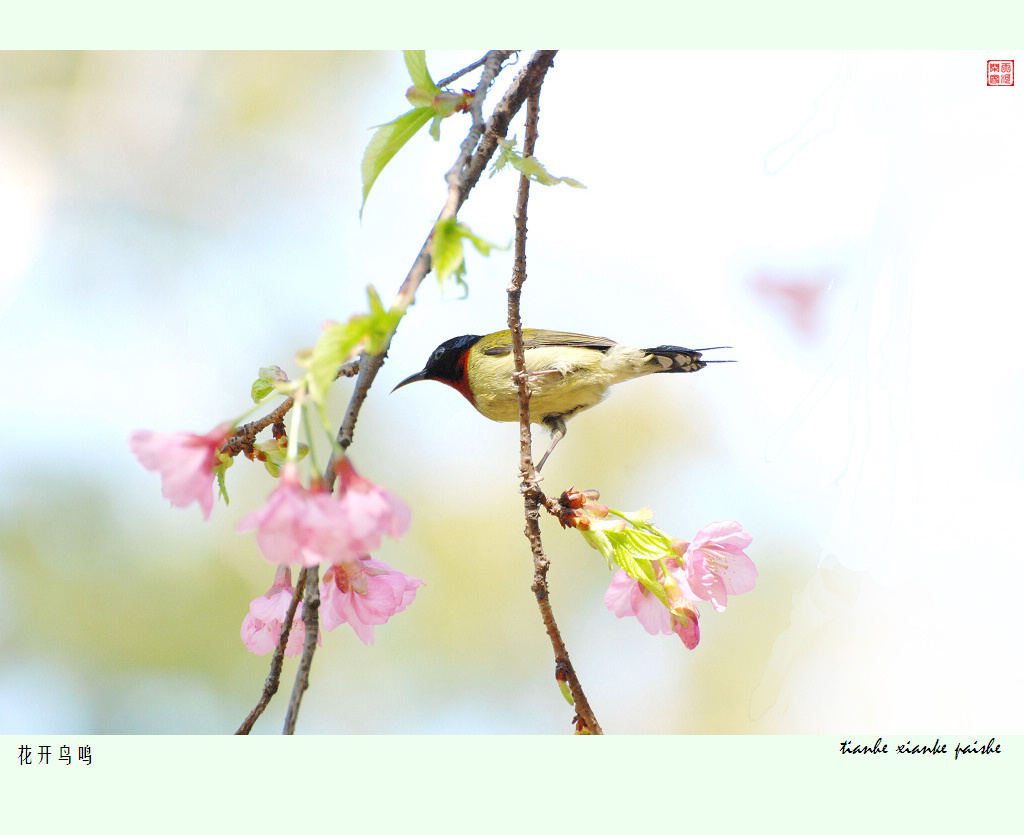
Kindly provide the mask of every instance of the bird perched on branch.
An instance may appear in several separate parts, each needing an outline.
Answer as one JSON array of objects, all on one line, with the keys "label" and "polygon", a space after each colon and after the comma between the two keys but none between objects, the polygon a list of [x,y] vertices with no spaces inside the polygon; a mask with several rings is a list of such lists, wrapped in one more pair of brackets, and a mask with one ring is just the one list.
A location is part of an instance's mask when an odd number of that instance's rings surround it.
[{"label": "bird perched on branch", "polygon": [[[696,372],[711,362],[730,362],[726,360],[702,360],[702,352],[715,348],[694,350],[668,345],[642,349],[625,346],[606,338],[526,328],[523,332],[525,368],[530,377],[530,422],[546,425],[552,431],[552,442],[536,469],[541,468],[566,431],[565,420],[599,403],[613,384],[654,373]],[[519,421],[518,387],[513,377],[514,363],[510,330],[485,335],[464,335],[447,340],[436,348],[421,371],[400,382],[393,391],[413,382],[424,380],[439,381],[459,391],[484,416],[496,421]]]}]

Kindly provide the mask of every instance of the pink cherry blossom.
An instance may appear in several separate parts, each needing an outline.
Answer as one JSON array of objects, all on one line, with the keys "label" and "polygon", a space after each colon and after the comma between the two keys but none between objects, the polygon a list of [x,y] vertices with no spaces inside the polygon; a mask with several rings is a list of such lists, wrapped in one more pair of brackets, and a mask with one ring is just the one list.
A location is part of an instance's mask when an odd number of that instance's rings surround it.
[{"label": "pink cherry blossom", "polygon": [[416,590],[423,582],[393,569],[384,563],[364,555],[353,561],[332,565],[324,574],[320,585],[321,601],[320,613],[324,628],[330,631],[342,623],[348,623],[365,644],[373,644],[373,626],[385,623],[391,616],[404,610],[415,598]]},{"label": "pink cherry blossom", "polygon": [[696,607],[691,604],[685,604],[681,611],[673,614],[672,631],[680,637],[686,647],[691,650],[695,648],[700,641],[699,617]]},{"label": "pink cherry blossom", "polygon": [[682,558],[687,586],[700,600],[710,600],[718,612],[725,609],[728,594],[741,594],[753,589],[758,573],[754,563],[742,550],[752,542],[752,535],[742,531],[742,526],[736,521],[724,521],[707,525],[698,532],[694,539],[686,548]]},{"label": "pink cherry blossom", "polygon": [[649,634],[677,634],[689,649],[695,648],[699,641],[698,614],[696,608],[690,601],[676,600],[671,610],[641,583],[620,569],[615,574],[605,596],[606,607],[618,617],[635,616]]},{"label": "pink cherry blossom", "polygon": [[[241,638],[249,650],[258,655],[264,655],[274,650],[279,642],[283,623],[295,591],[291,583],[290,570],[286,567],[280,567],[277,572],[273,586],[266,594],[253,600],[250,605],[250,611],[243,620],[241,630]],[[285,655],[291,657],[301,653],[305,637],[305,627],[302,617],[302,603],[300,602],[296,610],[285,651]],[[322,644],[321,638],[318,634],[318,644]]]},{"label": "pink cherry blossom", "polygon": [[298,564],[308,567],[322,563],[338,563],[356,560],[360,555],[380,546],[383,533],[397,538],[408,529],[410,511],[402,502],[383,489],[359,477],[347,461],[340,467],[342,478],[336,494],[329,493],[319,482],[308,489],[300,484],[297,467],[287,464],[282,472],[279,484],[262,509],[243,518],[235,528],[239,531],[256,529],[257,543],[267,561],[288,565]]},{"label": "pink cherry blossom", "polygon": [[213,504],[213,472],[219,461],[217,453],[229,436],[232,428],[229,424],[222,424],[205,436],[186,433],[158,433],[142,430],[133,433],[129,442],[130,449],[146,469],[158,471],[161,477],[163,496],[171,501],[173,506],[184,507],[195,501],[201,506],[205,520],[209,518]]},{"label": "pink cherry blossom", "polygon": [[336,494],[349,520],[349,530],[352,541],[351,547],[364,553],[378,549],[384,533],[397,540],[408,530],[411,515],[408,506],[384,489],[359,476],[346,456],[336,466],[339,482]]},{"label": "pink cherry blossom", "polygon": [[323,547],[328,539],[331,524],[344,526],[343,520],[332,519],[326,511],[328,506],[316,500],[316,491],[304,487],[300,482],[297,468],[293,465],[286,465],[281,474],[279,483],[263,508],[242,518],[236,525],[236,530],[241,532],[255,528],[258,547],[267,561],[284,565],[297,564],[308,567],[316,565],[328,559]]}]

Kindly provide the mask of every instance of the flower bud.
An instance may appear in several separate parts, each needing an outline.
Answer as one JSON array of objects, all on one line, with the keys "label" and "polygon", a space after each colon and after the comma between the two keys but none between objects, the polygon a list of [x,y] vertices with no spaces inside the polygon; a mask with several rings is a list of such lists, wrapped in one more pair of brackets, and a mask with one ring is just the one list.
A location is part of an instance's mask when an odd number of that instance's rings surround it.
[{"label": "flower bud", "polygon": [[410,86],[407,90],[405,95],[408,101],[415,107],[430,107],[432,104],[433,96],[429,93],[416,86]]},{"label": "flower bud", "polygon": [[678,584],[670,575],[659,572],[659,580],[665,590],[668,607],[671,612],[676,613],[681,610],[686,601]]},{"label": "flower bud", "polygon": [[587,497],[585,492],[580,492],[571,487],[564,492],[560,498],[563,505],[575,510],[581,509],[587,502]]}]

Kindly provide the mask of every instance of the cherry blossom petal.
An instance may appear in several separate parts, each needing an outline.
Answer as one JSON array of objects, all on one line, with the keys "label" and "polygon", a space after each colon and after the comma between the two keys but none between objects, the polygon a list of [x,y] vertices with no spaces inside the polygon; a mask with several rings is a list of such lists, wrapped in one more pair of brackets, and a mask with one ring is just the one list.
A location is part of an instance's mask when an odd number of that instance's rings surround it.
[{"label": "cherry blossom petal", "polygon": [[381,562],[364,555],[352,563],[347,562],[333,565],[325,572],[321,586],[321,614],[325,628],[329,631],[344,622],[349,624],[364,643],[373,644],[373,626],[385,623],[394,615],[404,610],[415,599],[416,589],[424,583],[402,573]]},{"label": "cherry blossom petal", "polygon": [[144,468],[160,473],[162,486],[162,493],[175,507],[186,507],[194,501],[198,503],[204,515],[204,519],[208,519],[213,505],[213,472],[219,461],[217,453],[230,433],[230,426],[225,423],[204,436],[187,433],[159,433],[143,430],[133,433],[129,441],[129,446]]}]

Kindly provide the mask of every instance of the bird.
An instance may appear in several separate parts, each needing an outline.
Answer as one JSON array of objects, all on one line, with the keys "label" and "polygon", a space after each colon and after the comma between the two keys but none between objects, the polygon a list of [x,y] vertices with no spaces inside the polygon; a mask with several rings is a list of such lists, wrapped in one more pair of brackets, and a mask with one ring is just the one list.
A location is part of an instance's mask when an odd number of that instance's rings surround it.
[{"label": "bird", "polygon": [[[611,385],[653,373],[683,373],[699,371],[711,362],[729,362],[733,360],[703,360],[701,352],[730,346],[694,350],[672,345],[643,349],[626,346],[603,337],[536,329],[523,329],[525,369],[530,376],[530,421],[550,428],[553,440],[535,470],[540,470],[566,432],[565,420],[602,402]],[[462,394],[483,416],[496,421],[519,421],[519,395],[514,373],[511,332],[506,330],[482,336],[469,334],[452,338],[440,344],[431,354],[422,370],[402,380],[391,392],[417,381],[432,380],[444,383]]]}]

